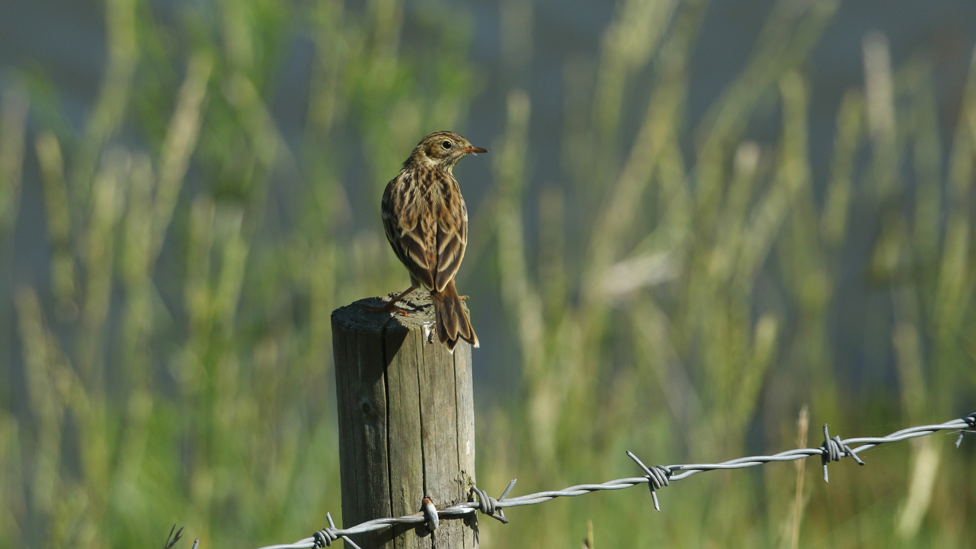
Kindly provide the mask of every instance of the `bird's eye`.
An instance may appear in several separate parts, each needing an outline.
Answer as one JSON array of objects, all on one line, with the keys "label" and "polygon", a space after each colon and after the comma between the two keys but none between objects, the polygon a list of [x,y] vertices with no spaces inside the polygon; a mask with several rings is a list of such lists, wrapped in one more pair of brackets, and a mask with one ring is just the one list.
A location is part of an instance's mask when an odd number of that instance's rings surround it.
[{"label": "bird's eye", "polygon": [[445,141],[442,143],[442,147],[445,149],[449,149],[452,147],[452,143],[449,141]]}]

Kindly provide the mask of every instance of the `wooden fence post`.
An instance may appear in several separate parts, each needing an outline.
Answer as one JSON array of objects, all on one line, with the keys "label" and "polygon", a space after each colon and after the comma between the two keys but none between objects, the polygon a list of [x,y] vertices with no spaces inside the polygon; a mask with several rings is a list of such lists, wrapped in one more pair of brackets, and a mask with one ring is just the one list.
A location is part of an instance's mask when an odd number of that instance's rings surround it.
[{"label": "wooden fence post", "polygon": [[[338,411],[343,527],[348,527],[375,518],[396,517],[419,512],[423,496],[431,497],[438,509],[469,500],[470,490],[475,483],[475,443],[471,349],[467,342],[460,341],[453,355],[437,340],[429,294],[419,289],[406,299],[408,315],[368,312],[365,307],[384,304],[375,298],[361,300],[333,311],[332,320]],[[473,513],[463,519],[439,520],[439,528],[432,533],[424,526],[400,526],[374,533],[351,537],[363,548],[409,548],[465,549],[478,547],[477,515]]]}]

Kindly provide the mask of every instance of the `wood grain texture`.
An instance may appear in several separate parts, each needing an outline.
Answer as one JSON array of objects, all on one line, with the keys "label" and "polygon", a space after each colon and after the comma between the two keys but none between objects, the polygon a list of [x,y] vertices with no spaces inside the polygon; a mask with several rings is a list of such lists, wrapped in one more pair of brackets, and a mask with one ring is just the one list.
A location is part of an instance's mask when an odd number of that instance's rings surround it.
[{"label": "wood grain texture", "polygon": [[[343,526],[351,526],[371,519],[417,513],[423,497],[432,497],[438,509],[468,500],[475,481],[475,443],[471,347],[462,341],[451,355],[433,334],[433,311],[427,291],[419,290],[398,304],[411,315],[368,312],[365,307],[384,304],[377,298],[361,300],[333,312],[332,318],[339,425]],[[432,535],[425,526],[391,528],[374,535],[353,538],[364,548],[423,548],[454,549],[478,547],[476,513],[465,519],[440,520],[440,526]]]}]

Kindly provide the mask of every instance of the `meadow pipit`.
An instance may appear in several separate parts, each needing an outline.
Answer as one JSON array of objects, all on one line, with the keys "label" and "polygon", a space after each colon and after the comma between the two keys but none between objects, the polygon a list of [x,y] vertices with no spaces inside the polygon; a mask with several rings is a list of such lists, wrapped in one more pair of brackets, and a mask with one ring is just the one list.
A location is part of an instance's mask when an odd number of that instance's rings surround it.
[{"label": "meadow pipit", "polygon": [[460,338],[478,347],[478,339],[464,310],[453,281],[463,258],[466,246],[468,217],[465,203],[452,170],[459,160],[469,154],[489,152],[482,148],[472,146],[464,137],[452,132],[436,132],[425,137],[405,162],[398,176],[388,183],[382,198],[382,217],[386,235],[395,253],[411,275],[411,286],[378,310],[393,310],[407,315],[394,304],[421,285],[429,289],[435,312],[437,337],[452,353]]}]

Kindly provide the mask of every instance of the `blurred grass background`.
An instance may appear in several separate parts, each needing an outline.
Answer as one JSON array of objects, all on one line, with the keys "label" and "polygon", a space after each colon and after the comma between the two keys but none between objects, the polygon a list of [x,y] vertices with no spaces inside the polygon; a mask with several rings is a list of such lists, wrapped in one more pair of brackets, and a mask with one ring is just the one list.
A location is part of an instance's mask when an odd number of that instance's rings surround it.
[{"label": "blurred grass background", "polygon": [[[478,391],[478,485],[496,494],[516,475],[520,493],[637,474],[624,449],[654,463],[703,462],[818,443],[819,424],[842,436],[880,435],[915,423],[938,423],[972,411],[976,400],[976,196],[976,68],[969,68],[957,103],[946,109],[931,58],[922,52],[895,66],[884,34],[866,34],[861,49],[843,53],[863,59],[863,82],[843,95],[825,161],[812,155],[810,54],[841,2],[781,0],[767,12],[750,57],[705,113],[688,113],[692,67],[707,0],[619,0],[591,62],[570,59],[563,71],[563,129],[557,136],[559,170],[532,183],[535,144],[527,57],[534,43],[531,2],[501,1],[499,39],[506,88],[497,135],[485,144],[466,121],[485,78],[470,58],[472,14],[443,2],[224,0],[186,5],[178,19],[160,17],[148,0],[105,0],[106,63],[97,100],[80,122],[70,118],[44,66],[6,67],[0,110],[0,271],[5,315],[0,324],[0,547],[108,547],[160,545],[171,523],[180,523],[205,547],[255,547],[302,538],[340,512],[329,315],[340,304],[402,288],[407,278],[381,235],[378,196],[420,137],[433,130],[455,128],[492,152],[458,168],[472,214],[470,248],[459,280],[487,346],[513,351],[475,351]],[[784,465],[698,476],[661,492],[664,513],[656,514],[644,489],[600,494],[511,511],[509,526],[482,520],[483,547],[580,547],[666,546],[847,547],[966,547],[976,509],[973,440],[953,450],[954,435],[935,436],[866,453],[867,466],[833,465],[829,486],[817,481],[820,468]],[[272,112],[282,57],[296,36],[311,44],[299,139],[284,135]],[[25,250],[22,197],[40,188],[45,250]],[[798,439],[797,416],[808,403],[812,425],[806,443]],[[44,267],[16,285],[18,267],[41,256]],[[490,171],[486,189],[470,189],[465,175]]]}]

